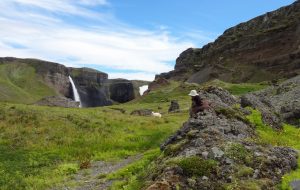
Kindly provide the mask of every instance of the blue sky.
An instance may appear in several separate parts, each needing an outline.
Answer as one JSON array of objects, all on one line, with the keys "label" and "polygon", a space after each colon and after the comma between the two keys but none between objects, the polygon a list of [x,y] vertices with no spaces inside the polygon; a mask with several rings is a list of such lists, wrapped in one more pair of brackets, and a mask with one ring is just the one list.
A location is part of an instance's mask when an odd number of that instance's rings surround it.
[{"label": "blue sky", "polygon": [[91,67],[108,73],[111,78],[119,78],[153,80],[155,74],[172,70],[176,59],[181,52],[190,47],[201,47],[207,43],[215,40],[224,30],[237,24],[294,2],[293,0],[253,0],[249,1],[233,0],[138,0],[0,0],[0,9],[5,11],[0,11],[0,56],[11,56],[23,58],[35,58],[62,63],[68,66],[79,67]]}]

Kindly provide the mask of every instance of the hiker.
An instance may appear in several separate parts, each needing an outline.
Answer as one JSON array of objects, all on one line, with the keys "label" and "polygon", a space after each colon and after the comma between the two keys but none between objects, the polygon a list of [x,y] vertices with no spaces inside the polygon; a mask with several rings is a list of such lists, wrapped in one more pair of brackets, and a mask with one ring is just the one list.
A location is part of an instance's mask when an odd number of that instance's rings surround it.
[{"label": "hiker", "polygon": [[210,106],[208,101],[204,100],[203,101],[199,95],[196,90],[191,90],[191,92],[189,94],[190,97],[191,95],[192,105],[190,109],[190,117],[194,117],[198,112],[202,112],[206,109],[210,109]]}]

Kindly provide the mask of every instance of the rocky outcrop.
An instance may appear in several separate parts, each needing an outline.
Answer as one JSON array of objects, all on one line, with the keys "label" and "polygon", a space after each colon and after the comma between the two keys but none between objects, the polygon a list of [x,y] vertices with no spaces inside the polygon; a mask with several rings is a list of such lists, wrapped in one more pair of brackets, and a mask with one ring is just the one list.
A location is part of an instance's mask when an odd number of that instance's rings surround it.
[{"label": "rocky outcrop", "polygon": [[282,122],[283,122],[298,126],[300,127],[300,75],[290,79],[280,84],[276,84],[268,88],[258,92],[251,93],[246,95],[241,98],[241,106],[245,107],[249,106],[259,110],[262,113],[263,121],[267,124],[275,128],[281,128]]},{"label": "rocky outcrop", "polygon": [[152,110],[148,109],[139,109],[141,110],[136,110],[132,111],[130,115],[143,116],[151,116],[152,114]]},{"label": "rocky outcrop", "polygon": [[281,8],[275,11],[264,14],[249,21],[238,25],[227,30],[214,42],[206,45],[201,48],[191,48],[183,52],[177,59],[174,71],[167,73],[163,73],[155,78],[173,79],[198,83],[202,83],[217,78],[224,81],[233,82],[257,82],[281,78],[290,78],[300,73],[300,1],[298,0],[291,5]]},{"label": "rocky outcrop", "polygon": [[109,79],[107,74],[93,69],[87,68],[69,68],[57,63],[49,62],[41,60],[33,59],[21,59],[9,57],[0,58],[0,64],[10,64],[21,63],[33,67],[35,71],[50,88],[55,90],[58,97],[63,96],[69,98],[74,99],[73,94],[72,87],[69,80],[69,76],[71,76],[74,82],[80,96],[82,107],[91,107],[111,105],[115,102],[122,103],[127,102],[133,99],[138,96],[138,89],[137,85],[145,81],[138,81],[132,82],[128,80],[123,79],[113,80]]},{"label": "rocky outcrop", "polygon": [[248,111],[236,106],[238,100],[223,89],[214,87],[209,87],[200,91],[200,96],[211,102],[213,109],[198,113],[195,118],[191,118],[172,136],[160,147],[163,153],[155,162],[148,172],[147,178],[148,190],[157,189],[205,189],[209,190],[216,189],[275,189],[276,185],[280,182],[283,175],[297,167],[297,152],[287,147],[273,147],[269,145],[264,145],[252,139],[256,136],[254,127],[246,118]]},{"label": "rocky outcrop", "polygon": [[128,80],[122,79],[113,79],[109,80],[109,86],[110,98],[114,101],[121,103],[124,103],[134,99],[136,95],[135,92],[134,86],[132,82]]},{"label": "rocky outcrop", "polygon": [[74,108],[78,108],[79,106],[79,102],[76,102],[71,99],[65,97],[59,96],[50,96],[52,97],[47,97],[42,99],[35,103],[36,105],[45,106],[52,106],[59,107]]},{"label": "rocky outcrop", "polygon": [[179,112],[180,111],[180,107],[178,101],[177,100],[173,100],[172,99],[171,104],[168,110],[169,113]]}]

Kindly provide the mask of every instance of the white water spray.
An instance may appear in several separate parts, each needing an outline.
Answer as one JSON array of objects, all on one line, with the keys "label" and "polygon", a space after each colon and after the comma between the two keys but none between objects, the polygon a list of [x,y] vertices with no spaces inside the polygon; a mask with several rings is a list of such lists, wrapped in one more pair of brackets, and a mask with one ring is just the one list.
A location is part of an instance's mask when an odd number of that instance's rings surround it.
[{"label": "white water spray", "polygon": [[140,87],[139,88],[139,92],[141,96],[145,93],[144,92],[148,90],[148,85],[144,85]]},{"label": "white water spray", "polygon": [[69,76],[70,84],[71,82],[73,92],[74,100],[77,102],[79,102],[79,107],[81,107],[81,102],[79,94],[77,89],[72,78],[70,77],[72,76]]}]

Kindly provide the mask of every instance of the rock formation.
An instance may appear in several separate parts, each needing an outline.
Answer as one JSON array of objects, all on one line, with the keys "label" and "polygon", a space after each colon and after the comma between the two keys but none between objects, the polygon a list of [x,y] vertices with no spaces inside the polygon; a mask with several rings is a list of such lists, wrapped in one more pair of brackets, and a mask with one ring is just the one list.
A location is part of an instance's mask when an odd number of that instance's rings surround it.
[{"label": "rock formation", "polygon": [[173,100],[172,99],[171,104],[168,110],[169,113],[175,112],[179,112],[180,111],[180,107],[178,101],[177,100]]},{"label": "rock formation", "polygon": [[121,103],[124,103],[134,99],[136,94],[135,95],[135,91],[133,83],[131,81],[123,79],[112,79],[108,82],[110,83],[109,86],[110,98],[114,101]]},{"label": "rock formation", "polygon": [[258,92],[252,93],[245,95],[241,98],[241,105],[244,107],[250,106],[257,109],[262,113],[263,121],[267,124],[275,128],[281,128],[282,122],[283,122],[298,126],[300,127],[300,75],[290,79],[280,84],[272,86],[264,90]]},{"label": "rock formation", "polygon": [[79,102],[76,102],[71,99],[61,96],[50,96],[52,97],[47,97],[42,99],[35,103],[36,105],[45,106],[52,106],[59,107],[74,108],[78,108],[79,106]]},{"label": "rock formation", "polygon": [[191,118],[172,136],[160,147],[163,153],[155,162],[148,173],[146,179],[148,186],[147,190],[162,189],[201,189],[205,190],[220,189],[275,189],[276,185],[280,182],[283,175],[297,167],[297,152],[287,147],[273,147],[269,145],[264,145],[252,139],[256,136],[254,127],[245,117],[249,112],[243,108],[237,107],[238,100],[223,89],[214,87],[210,87],[200,91],[200,95],[211,102],[214,109],[198,113],[197,118]]},{"label": "rock formation", "polygon": [[198,83],[202,83],[215,78],[225,81],[232,82],[258,82],[268,80],[283,78],[289,78],[300,73],[300,1],[298,0],[291,5],[281,8],[275,11],[264,14],[249,21],[238,25],[227,30],[214,42],[206,45],[201,48],[191,48],[185,51],[177,58],[175,68],[173,71],[156,76],[156,78],[165,78]]}]

